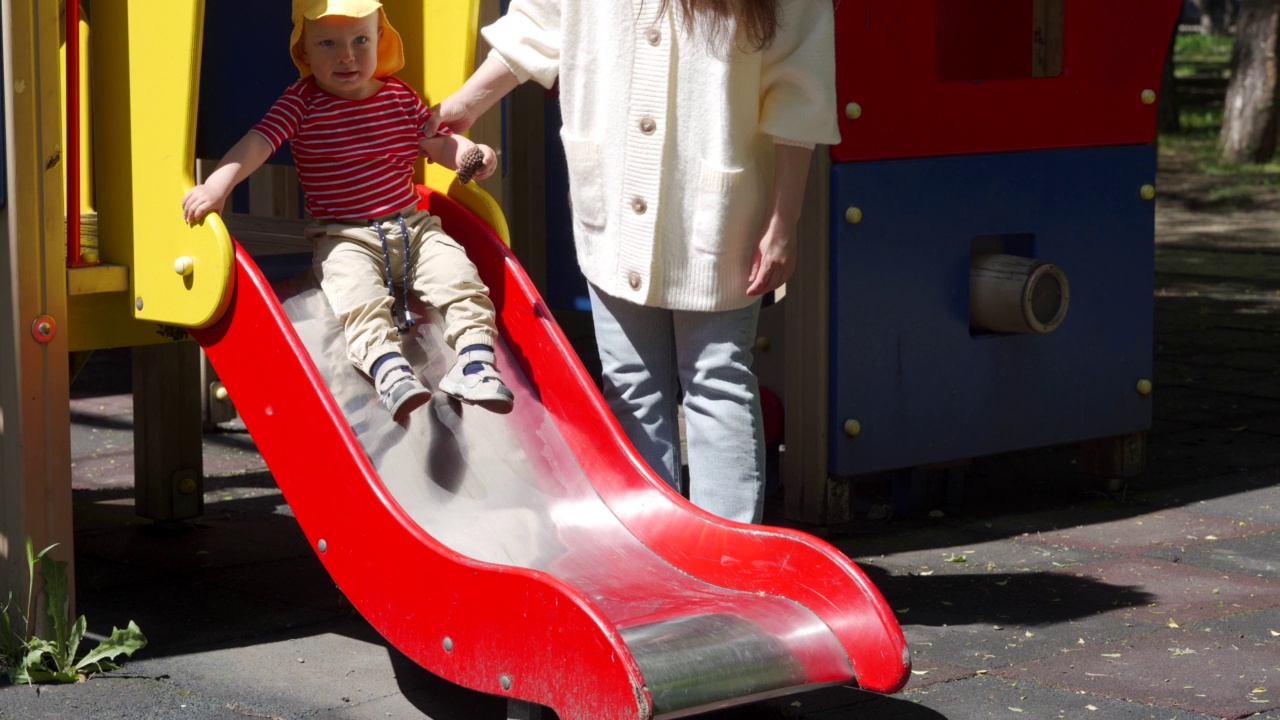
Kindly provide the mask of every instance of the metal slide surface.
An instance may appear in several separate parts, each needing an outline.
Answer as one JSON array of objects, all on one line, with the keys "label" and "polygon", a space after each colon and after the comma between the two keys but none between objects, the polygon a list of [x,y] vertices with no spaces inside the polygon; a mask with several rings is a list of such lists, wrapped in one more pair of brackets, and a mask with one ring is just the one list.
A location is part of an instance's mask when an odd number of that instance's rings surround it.
[{"label": "metal slide surface", "polygon": [[[513,413],[500,416],[437,395],[403,424],[394,423],[369,383],[347,360],[340,328],[314,281],[294,280],[274,290],[238,245],[236,295],[221,322],[192,334],[204,346],[317,555],[356,609],[396,647],[431,672],[468,687],[553,708],[563,720],[676,717],[830,684],[852,683],[881,693],[898,691],[909,677],[909,654],[899,625],[874,586],[848,558],[815,538],[795,531],[727,523],[697,509],[669,490],[634,455],[584,369],[513,256],[478,219],[446,198],[432,194],[427,204],[475,261],[499,311],[501,372],[517,396]],[[405,354],[432,388],[453,361],[434,312],[427,312],[405,343]]]}]

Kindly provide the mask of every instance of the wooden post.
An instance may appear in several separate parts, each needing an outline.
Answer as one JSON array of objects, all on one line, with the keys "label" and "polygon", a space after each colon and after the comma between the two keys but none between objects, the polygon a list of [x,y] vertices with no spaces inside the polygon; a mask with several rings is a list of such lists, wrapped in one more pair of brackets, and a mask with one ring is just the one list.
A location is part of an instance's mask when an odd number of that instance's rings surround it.
[{"label": "wooden post", "polygon": [[529,82],[520,86],[507,97],[507,145],[504,149],[508,170],[505,186],[505,212],[510,221],[512,249],[539,291],[545,295],[547,263],[546,211],[548,200],[546,189],[546,161],[544,149],[544,138],[547,132],[557,133],[560,128],[546,128],[544,109],[547,102],[545,90],[537,83]]},{"label": "wooden post", "polygon": [[831,211],[829,199],[831,160],[824,148],[814,153],[806,189],[806,197],[798,232],[800,246],[797,270],[787,287],[785,344],[787,349],[785,434],[786,442],[783,470],[786,516],[790,519],[822,524],[848,521],[849,494],[847,481],[830,478],[828,465],[829,337]]},{"label": "wooden post", "polygon": [[173,521],[199,517],[203,511],[203,485],[200,347],[189,341],[134,347],[133,354],[134,434],[135,464],[135,512],[139,516],[158,521]]},{"label": "wooden post", "polygon": [[[57,542],[51,557],[74,563],[70,459],[69,360],[66,327],[67,307],[59,60],[60,4],[38,0],[12,0],[8,15],[0,18],[9,38],[4,49],[4,75],[14,83],[3,87],[4,126],[8,131],[3,153],[9,180],[0,199],[0,273],[5,291],[0,293],[0,598],[10,591],[24,600],[27,584],[25,541],[30,536],[37,551]],[[74,564],[69,564],[68,597],[74,601]],[[36,634],[47,635],[44,619],[34,617]]]}]

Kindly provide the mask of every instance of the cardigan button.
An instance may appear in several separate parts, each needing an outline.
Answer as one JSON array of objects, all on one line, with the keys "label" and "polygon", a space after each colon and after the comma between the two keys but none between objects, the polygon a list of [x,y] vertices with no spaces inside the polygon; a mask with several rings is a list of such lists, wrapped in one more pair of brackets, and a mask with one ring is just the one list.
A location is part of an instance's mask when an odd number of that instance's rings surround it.
[{"label": "cardigan button", "polygon": [[655,46],[659,45],[662,37],[660,31],[656,28],[651,28],[646,33],[646,38],[650,45]]},{"label": "cardigan button", "polygon": [[642,280],[640,276],[637,272],[632,271],[628,275],[628,283],[632,290],[637,290],[641,287]]},{"label": "cardigan button", "polygon": [[647,204],[643,198],[636,197],[632,200],[631,204],[633,211],[638,215],[644,214],[647,210]]},{"label": "cardigan button", "polygon": [[652,134],[656,129],[656,123],[651,117],[646,117],[640,120],[639,125],[641,132],[647,135]]}]

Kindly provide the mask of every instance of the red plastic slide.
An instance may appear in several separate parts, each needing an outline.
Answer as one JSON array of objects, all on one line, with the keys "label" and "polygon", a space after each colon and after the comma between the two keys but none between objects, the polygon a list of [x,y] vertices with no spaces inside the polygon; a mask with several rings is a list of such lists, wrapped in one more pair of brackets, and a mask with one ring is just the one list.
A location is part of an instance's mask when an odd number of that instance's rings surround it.
[{"label": "red plastic slide", "polygon": [[[476,263],[499,313],[501,371],[516,395],[515,410],[501,417],[438,395],[401,425],[393,422],[366,380],[347,362],[340,330],[319,289],[300,280],[274,289],[239,246],[234,296],[227,314],[213,327],[193,332],[213,363],[312,546],[338,585],[364,617],[397,648],[431,672],[469,688],[553,708],[562,720],[675,717],[832,684],[850,684],[885,693],[898,691],[909,677],[910,657],[899,625],[875,587],[851,560],[818,539],[790,530],[728,523],[695,508],[660,482],[636,456],[571,347],[511,253],[475,216],[446,198],[432,194],[426,202]],[[426,312],[404,348],[419,373],[433,387],[453,359],[433,312]]]}]

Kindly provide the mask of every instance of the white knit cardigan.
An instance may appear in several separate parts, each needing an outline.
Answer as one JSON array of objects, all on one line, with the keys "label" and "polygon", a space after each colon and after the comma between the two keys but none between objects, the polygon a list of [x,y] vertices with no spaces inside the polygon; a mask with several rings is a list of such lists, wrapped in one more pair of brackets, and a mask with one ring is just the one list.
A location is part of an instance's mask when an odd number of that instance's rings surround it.
[{"label": "white knit cardigan", "polygon": [[680,310],[713,311],[743,308],[755,299],[746,295],[751,260],[772,203],[774,143],[806,147],[839,142],[834,82],[834,20],[831,0],[781,0],[780,30],[770,47],[755,53],[715,51],[700,32],[686,33],[676,0],[665,16],[658,17],[659,0],[511,0],[507,14],[481,31],[496,55],[521,82],[532,79],[548,89],[559,79],[563,140],[568,164],[577,256],[586,279],[607,294],[639,304]]}]

